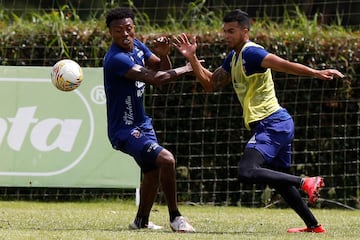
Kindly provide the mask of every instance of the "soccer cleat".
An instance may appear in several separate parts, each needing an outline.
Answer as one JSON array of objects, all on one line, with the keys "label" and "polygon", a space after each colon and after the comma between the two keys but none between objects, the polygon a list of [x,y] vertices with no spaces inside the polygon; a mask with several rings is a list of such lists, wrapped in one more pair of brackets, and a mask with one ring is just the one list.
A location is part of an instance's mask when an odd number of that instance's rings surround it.
[{"label": "soccer cleat", "polygon": [[150,222],[146,225],[143,228],[138,226],[134,221],[133,223],[129,224],[129,229],[134,230],[139,229],[143,229],[158,230],[162,229],[164,227],[155,224],[151,222]]},{"label": "soccer cleat", "polygon": [[307,232],[320,233],[324,233],[326,232],[325,228],[321,225],[319,225],[315,227],[308,227],[298,228],[294,228],[288,229],[287,233],[294,233]]},{"label": "soccer cleat", "polygon": [[310,203],[315,203],[318,199],[320,195],[319,193],[320,191],[325,185],[322,177],[316,176],[318,177],[308,177],[304,179],[304,182],[301,188],[308,194]]},{"label": "soccer cleat", "polygon": [[195,230],[187,221],[183,216],[179,216],[175,218],[173,222],[170,223],[170,225],[171,229],[175,232],[187,233],[191,233],[195,232]]}]

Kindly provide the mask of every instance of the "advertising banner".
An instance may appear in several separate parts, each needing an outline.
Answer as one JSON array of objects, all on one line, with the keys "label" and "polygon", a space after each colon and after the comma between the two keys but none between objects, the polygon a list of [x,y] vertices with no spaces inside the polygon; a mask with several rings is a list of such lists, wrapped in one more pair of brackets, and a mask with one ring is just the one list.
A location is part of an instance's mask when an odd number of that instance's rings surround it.
[{"label": "advertising banner", "polygon": [[81,85],[76,90],[69,92],[63,92],[55,88],[51,83],[50,76],[51,67],[24,67],[0,66],[0,186],[37,187],[73,187],[106,188],[139,188],[140,176],[140,171],[134,160],[129,156],[118,151],[113,150],[107,138],[105,95],[103,85],[103,75],[102,68],[83,68],[84,79]]}]

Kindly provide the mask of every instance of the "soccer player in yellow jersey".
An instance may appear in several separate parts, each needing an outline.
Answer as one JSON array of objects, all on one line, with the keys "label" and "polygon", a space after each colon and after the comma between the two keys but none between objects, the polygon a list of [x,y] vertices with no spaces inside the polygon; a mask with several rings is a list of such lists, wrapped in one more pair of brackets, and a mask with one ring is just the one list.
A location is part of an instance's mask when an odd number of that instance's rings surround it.
[{"label": "soccer player in yellow jersey", "polygon": [[242,183],[267,184],[275,188],[302,219],[307,227],[288,229],[288,232],[313,232],[317,233],[326,232],[325,228],[319,223],[303,200],[299,191],[300,188],[309,195],[309,201],[313,203],[317,201],[320,189],[325,185],[321,176],[304,178],[289,174],[291,162],[291,145],[294,135],[294,126],[293,119],[286,110],[280,106],[276,97],[271,70],[297,75],[310,76],[325,80],[331,80],[335,77],[344,77],[341,73],[334,69],[316,70],[301,64],[288,61],[268,52],[261,46],[249,40],[250,21],[247,13],[238,9],[227,14],[224,18],[223,30],[228,47],[232,50],[224,61],[223,65],[217,68],[213,73],[202,66],[196,55],[197,46],[195,36],[190,43],[186,35],[182,34],[175,38],[174,45],[180,52],[192,65],[194,73],[206,91],[213,91],[227,84],[232,84],[243,109],[243,116],[245,125],[253,134],[251,138],[247,143],[238,168],[238,178]]}]

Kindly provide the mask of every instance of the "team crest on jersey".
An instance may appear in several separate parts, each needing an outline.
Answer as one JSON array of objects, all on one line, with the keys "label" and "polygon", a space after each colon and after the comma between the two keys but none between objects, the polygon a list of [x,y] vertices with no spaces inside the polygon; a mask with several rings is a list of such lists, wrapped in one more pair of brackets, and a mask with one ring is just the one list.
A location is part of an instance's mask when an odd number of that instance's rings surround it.
[{"label": "team crest on jersey", "polygon": [[142,135],[142,134],[139,130],[135,129],[131,132],[131,135],[136,138],[140,138]]}]

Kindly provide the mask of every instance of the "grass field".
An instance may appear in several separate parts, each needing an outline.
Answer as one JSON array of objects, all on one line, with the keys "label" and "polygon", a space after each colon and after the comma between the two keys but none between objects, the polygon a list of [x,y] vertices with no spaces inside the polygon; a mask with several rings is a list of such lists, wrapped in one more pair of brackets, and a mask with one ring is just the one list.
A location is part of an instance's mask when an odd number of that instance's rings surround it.
[{"label": "grass field", "polygon": [[95,239],[128,239],[141,240],[150,239],[154,240],[187,239],[214,239],[218,240],[229,239],[294,239],[298,240],[307,239],[359,239],[360,233],[360,211],[320,209],[312,210],[319,220],[326,228],[328,232],[324,234],[304,233],[290,234],[286,232],[287,228],[303,226],[302,220],[290,209],[271,209],[228,207],[200,206],[190,206],[180,205],[181,213],[186,216],[196,229],[198,233],[190,234],[173,233],[169,228],[167,210],[165,206],[155,205],[151,214],[151,221],[164,226],[163,230],[157,232],[146,230],[136,231],[128,229],[128,225],[133,219],[136,209],[134,202],[117,200],[119,201],[107,201],[76,203],[67,202],[63,203],[56,203],[9,201],[0,202],[1,211],[0,220],[0,239],[10,240],[15,239],[68,239],[75,240],[82,239],[86,240]]}]

